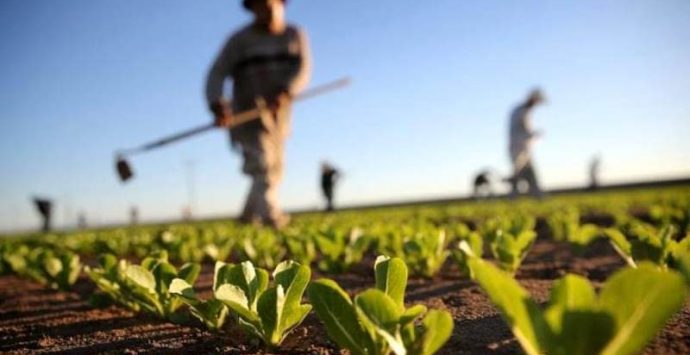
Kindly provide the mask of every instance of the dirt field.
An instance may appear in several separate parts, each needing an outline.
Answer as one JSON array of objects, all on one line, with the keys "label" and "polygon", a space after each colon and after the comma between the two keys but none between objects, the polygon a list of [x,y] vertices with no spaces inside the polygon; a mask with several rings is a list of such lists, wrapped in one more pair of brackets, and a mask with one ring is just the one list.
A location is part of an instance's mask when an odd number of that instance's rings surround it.
[{"label": "dirt field", "polygon": [[[0,352],[5,353],[197,353],[244,353],[325,354],[338,353],[337,349],[327,338],[324,330],[314,313],[287,339],[280,351],[267,351],[247,337],[236,327],[229,325],[225,334],[214,334],[207,331],[199,324],[178,325],[158,320],[146,315],[137,315],[113,306],[98,310],[89,306],[87,299],[93,290],[92,284],[85,278],[80,279],[72,292],[57,292],[14,276],[0,277]],[[439,276],[433,280],[411,279],[408,286],[406,303],[422,303],[433,308],[445,308],[451,312],[455,321],[454,335],[442,350],[442,354],[520,353],[520,347],[495,309],[477,285],[470,281],[459,277],[455,265],[449,261]],[[517,275],[520,282],[540,302],[547,298],[549,289],[553,281],[568,272],[584,275],[598,285],[624,263],[606,242],[600,241],[590,247],[584,255],[574,255],[568,247],[545,238],[539,238]],[[645,352],[651,354],[690,354],[690,303],[686,303],[684,309],[676,315],[648,346]],[[347,274],[331,276],[352,294],[374,285],[372,272],[373,256]],[[212,282],[213,265],[206,265],[195,287],[208,297]]]}]

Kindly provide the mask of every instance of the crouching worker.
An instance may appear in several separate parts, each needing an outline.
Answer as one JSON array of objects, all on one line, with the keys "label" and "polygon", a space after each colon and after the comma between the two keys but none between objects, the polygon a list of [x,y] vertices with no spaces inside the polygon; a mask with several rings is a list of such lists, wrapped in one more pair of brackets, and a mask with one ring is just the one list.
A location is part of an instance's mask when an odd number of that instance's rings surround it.
[{"label": "crouching worker", "polygon": [[[302,30],[285,22],[285,0],[243,0],[242,5],[254,15],[253,22],[240,29],[229,38],[213,64],[207,79],[206,96],[217,126],[230,128],[232,147],[243,155],[243,172],[253,180],[240,220],[247,223],[262,223],[279,229],[289,222],[289,217],[282,212],[278,205],[278,189],[283,173],[284,142],[289,133],[291,101],[307,84],[310,74],[310,57],[306,34]],[[256,108],[259,101],[263,108],[261,118],[233,127],[233,114]],[[226,79],[232,79],[232,101],[225,99],[223,88]]]}]

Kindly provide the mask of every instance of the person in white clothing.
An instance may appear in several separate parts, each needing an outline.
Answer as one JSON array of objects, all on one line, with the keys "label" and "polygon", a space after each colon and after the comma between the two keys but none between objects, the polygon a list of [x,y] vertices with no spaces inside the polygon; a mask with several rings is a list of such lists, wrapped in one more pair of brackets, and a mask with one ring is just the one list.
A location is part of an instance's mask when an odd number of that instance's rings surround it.
[{"label": "person in white clothing", "polygon": [[528,185],[527,192],[534,197],[542,197],[543,194],[540,188],[533,165],[531,153],[531,146],[535,139],[541,135],[541,132],[533,130],[531,123],[531,113],[534,108],[545,101],[545,97],[540,89],[534,89],[530,93],[526,101],[517,106],[512,112],[510,118],[509,151],[510,157],[513,167],[513,176],[509,179],[512,185],[512,195],[515,196],[519,193],[519,186],[522,181]]}]

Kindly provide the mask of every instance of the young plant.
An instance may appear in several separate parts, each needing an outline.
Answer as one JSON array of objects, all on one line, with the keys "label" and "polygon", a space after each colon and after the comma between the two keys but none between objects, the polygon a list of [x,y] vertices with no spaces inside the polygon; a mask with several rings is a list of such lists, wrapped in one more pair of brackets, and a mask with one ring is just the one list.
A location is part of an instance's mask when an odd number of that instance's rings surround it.
[{"label": "young plant", "polygon": [[[214,297],[208,300],[203,300],[198,298],[192,286],[186,281],[176,277],[171,283],[169,292],[174,296],[178,297],[181,301],[187,305],[192,315],[199,320],[210,330],[215,332],[219,331],[225,323],[228,313],[228,308],[219,300]],[[224,265],[222,262],[216,262],[216,274],[220,267]],[[216,279],[214,276],[214,282],[213,291],[217,289]]]},{"label": "young plant", "polygon": [[27,245],[11,246],[7,244],[2,253],[2,261],[0,264],[5,264],[8,269],[21,276],[30,278],[42,284],[57,290],[68,290],[77,280],[82,268],[79,256],[74,253],[52,247],[38,246],[31,249]]},{"label": "young plant", "polygon": [[255,267],[249,260],[238,265],[220,263],[216,265],[216,273],[214,283],[214,297],[228,307],[238,318],[239,323],[246,331],[259,339],[269,347],[276,347],[280,345],[287,335],[302,322],[311,309],[311,304],[301,304],[302,297],[311,277],[311,271],[309,267],[301,265],[293,261],[286,261],[279,263],[273,273],[273,285],[269,287],[269,276],[266,270]]},{"label": "young plant", "polygon": [[509,234],[502,230],[498,230],[490,245],[490,248],[494,257],[498,262],[500,267],[504,270],[514,274],[521,264],[536,239],[536,233],[532,230],[525,230],[516,235]]},{"label": "young plant", "polygon": [[536,221],[534,217],[529,217],[521,215],[516,215],[503,218],[496,218],[488,220],[480,227],[480,232],[488,242],[493,256],[498,262],[501,268],[511,273],[515,273],[535,241],[537,236],[534,230]]},{"label": "young plant", "polygon": [[[404,297],[408,272],[406,265],[401,259],[378,256],[375,265],[376,288],[364,291],[351,300],[347,293],[334,281],[329,279],[321,279],[310,284],[307,293],[320,320],[324,323],[329,337],[341,348],[346,349],[352,354],[378,355],[393,352],[397,354],[432,354],[439,350],[452,334],[453,322],[449,313],[445,311],[432,310],[428,312],[425,306],[421,305],[405,308]],[[420,325],[416,326],[415,321],[423,316]]]},{"label": "young plant", "polygon": [[547,222],[551,230],[554,239],[558,241],[566,241],[574,247],[576,251],[581,252],[591,243],[596,239],[602,235],[599,227],[593,224],[580,224],[580,215],[578,210],[574,208],[564,210],[554,213],[548,218]]},{"label": "young plant", "polygon": [[339,228],[341,229],[332,228],[314,236],[316,245],[321,253],[322,258],[318,264],[319,269],[326,272],[333,273],[343,272],[361,260],[364,254],[368,249],[371,243],[371,239],[363,235],[362,229],[357,228],[349,229]]},{"label": "young plant", "polygon": [[[482,236],[477,232],[469,230],[466,226],[463,231],[457,235],[459,242],[465,241],[475,255],[481,257],[483,254],[483,249],[484,245]],[[467,264],[468,259],[465,253],[464,253],[459,249],[453,249],[452,254],[453,258],[457,263],[460,273],[463,276],[472,277],[471,270]]]},{"label": "young plant", "polygon": [[107,254],[100,257],[101,268],[93,269],[87,267],[85,271],[96,284],[98,288],[115,301],[135,311],[142,310],[156,315],[160,317],[175,320],[174,313],[183,303],[178,297],[174,297],[170,292],[170,286],[173,279],[180,278],[191,284],[197,279],[201,267],[197,264],[188,263],[182,266],[179,271],[168,261],[167,253],[161,252],[156,256],[145,258],[140,265],[134,265],[124,260],[117,261],[114,256]]},{"label": "young plant", "polygon": [[551,291],[550,299],[543,311],[538,305],[510,274],[504,272],[474,255],[467,244],[463,243],[460,248],[468,255],[468,262],[475,279],[497,308],[527,354],[611,354],[637,354],[673,314],[683,305],[686,289],[683,278],[678,273],[660,270],[647,263],[641,264],[638,269],[629,268],[619,271],[608,279],[597,296],[593,286],[584,278],[574,275],[568,275],[556,282]]},{"label": "young plant", "polygon": [[54,289],[67,290],[75,283],[82,269],[82,265],[80,261],[79,255],[66,251],[59,252],[48,250],[43,250],[40,254],[36,262],[40,264],[39,268],[43,274],[43,278],[48,286]]},{"label": "young plant", "polygon": [[316,245],[313,238],[304,235],[304,234],[295,233],[293,234],[286,234],[284,238],[287,247],[290,254],[291,259],[296,261],[303,265],[311,265],[317,255],[316,249]]},{"label": "young plant", "polygon": [[672,226],[668,225],[659,230],[652,226],[638,221],[629,223],[625,229],[629,237],[620,230],[615,228],[608,228],[604,230],[604,234],[608,237],[613,247],[630,266],[635,267],[640,261],[647,261],[655,264],[665,269],[672,262],[673,254],[679,244],[673,239],[674,229]]},{"label": "young plant", "polygon": [[448,241],[445,230],[429,227],[414,234],[407,240],[403,243],[404,256],[404,260],[413,273],[419,275],[426,277],[432,277],[440,270],[450,253],[447,249]]},{"label": "young plant", "polygon": [[242,244],[242,250],[247,259],[252,261],[255,264],[265,268],[272,269],[276,267],[280,260],[283,260],[286,255],[287,251],[279,238],[273,230],[266,228],[257,229],[251,228],[246,231]]}]

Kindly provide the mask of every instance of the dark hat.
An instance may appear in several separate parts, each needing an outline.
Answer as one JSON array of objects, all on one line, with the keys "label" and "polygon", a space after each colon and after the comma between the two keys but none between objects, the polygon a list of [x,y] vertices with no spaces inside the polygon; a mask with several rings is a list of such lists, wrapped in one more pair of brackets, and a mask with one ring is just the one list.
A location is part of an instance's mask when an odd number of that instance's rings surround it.
[{"label": "dark hat", "polygon": [[[248,10],[252,10],[251,9],[250,5],[252,0],[243,0],[242,3],[244,8]],[[287,0],[281,0],[284,2],[282,3],[287,3]]]}]

